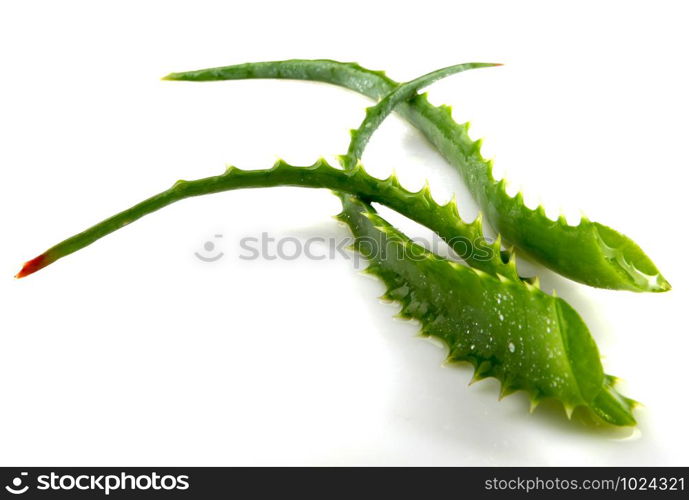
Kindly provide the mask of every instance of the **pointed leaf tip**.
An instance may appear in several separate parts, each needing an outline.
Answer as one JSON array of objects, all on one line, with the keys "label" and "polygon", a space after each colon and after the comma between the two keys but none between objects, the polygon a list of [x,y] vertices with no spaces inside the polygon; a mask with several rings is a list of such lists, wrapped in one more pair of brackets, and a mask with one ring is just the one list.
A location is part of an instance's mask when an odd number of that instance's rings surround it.
[{"label": "pointed leaf tip", "polygon": [[657,274],[657,279],[656,288],[651,291],[658,292],[666,292],[672,290],[672,286],[661,274]]},{"label": "pointed leaf tip", "polygon": [[18,279],[23,278],[37,271],[50,264],[50,261],[47,259],[45,254],[42,254],[37,257],[28,261],[24,264],[22,268],[14,277]]}]

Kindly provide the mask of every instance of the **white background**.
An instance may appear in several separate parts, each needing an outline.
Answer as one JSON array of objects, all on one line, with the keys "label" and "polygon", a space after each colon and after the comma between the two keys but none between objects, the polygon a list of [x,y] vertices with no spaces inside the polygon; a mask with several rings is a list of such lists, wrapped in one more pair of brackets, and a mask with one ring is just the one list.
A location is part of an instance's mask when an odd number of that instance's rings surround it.
[{"label": "white background", "polygon": [[[248,464],[689,465],[687,414],[687,158],[687,14],[684,2],[245,2],[37,1],[5,2],[0,13],[0,145],[1,182],[0,313],[0,465],[243,465]],[[353,93],[323,84],[264,81],[189,83],[159,81],[168,72],[245,62],[299,57],[355,61],[402,81],[457,62],[496,61],[507,65],[465,73],[437,83],[430,91],[431,102],[452,104],[457,121],[471,120],[473,137],[485,137],[485,153],[514,187],[525,187],[530,206],[543,199],[550,213],[586,214],[629,234],[648,252],[675,288],[667,294],[638,294],[589,289],[525,263],[520,270],[539,273],[547,290],[554,288],[581,312],[599,344],[606,370],[625,379],[624,392],[644,403],[636,431],[593,429],[565,419],[561,410],[547,405],[530,416],[523,392],[497,402],[497,382],[486,381],[468,388],[470,368],[442,366],[443,350],[415,336],[416,325],[391,318],[398,308],[377,301],[383,285],[356,272],[352,260],[240,261],[239,237],[259,235],[344,238],[349,234],[331,218],[339,202],[328,192],[288,188],[227,193],[183,202],[151,215],[26,279],[12,279],[22,263],[62,239],[183,179],[219,174],[226,164],[263,169],[280,157],[299,165],[346,151],[349,128],[357,126],[369,101]],[[471,220],[477,211],[454,172],[408,124],[392,116],[372,140],[363,162],[378,177],[396,168],[405,186],[415,189],[427,178],[439,202],[456,192],[463,216]],[[226,257],[205,265],[193,256],[212,236]],[[390,219],[417,237],[429,233],[392,215]]]}]

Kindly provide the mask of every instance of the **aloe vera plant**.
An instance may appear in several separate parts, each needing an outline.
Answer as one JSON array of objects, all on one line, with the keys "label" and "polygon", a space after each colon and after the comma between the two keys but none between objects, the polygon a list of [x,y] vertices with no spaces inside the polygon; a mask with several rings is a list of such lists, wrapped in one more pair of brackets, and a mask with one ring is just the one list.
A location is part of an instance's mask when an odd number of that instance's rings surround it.
[{"label": "aloe vera plant", "polygon": [[[458,124],[453,120],[450,108],[446,106],[436,107],[429,103],[426,96],[411,93],[409,100],[397,104],[396,110],[418,128],[448,161],[457,168],[488,219],[505,240],[551,269],[573,280],[596,287],[624,290],[662,292],[670,289],[670,284],[661,274],[651,260],[636,243],[626,236],[605,225],[582,218],[578,226],[569,225],[563,216],[555,221],[548,218],[542,205],[533,210],[525,206],[521,192],[514,197],[507,195],[505,180],[495,181],[492,163],[484,159],[480,152],[481,140],[473,141],[468,134],[468,123]],[[270,78],[320,81],[345,87],[375,99],[385,98],[401,86],[382,72],[368,70],[354,63],[345,63],[329,60],[288,60],[243,64],[170,74],[165,80],[208,81],[256,78]]]},{"label": "aloe vera plant", "polygon": [[[191,181],[181,180],[168,189],[56,245],[24,265],[17,277],[26,276],[49,264],[150,213],[184,198],[245,188],[288,186],[332,189],[342,199],[343,212],[337,217],[348,225],[356,237],[356,248],[372,262],[367,271],[380,277],[389,289],[384,297],[402,303],[402,316],[419,320],[424,334],[439,338],[448,345],[450,361],[468,361],[475,366],[475,379],[493,376],[502,382],[502,396],[518,390],[528,391],[534,407],[542,398],[554,398],[563,404],[569,416],[576,407],[586,408],[603,421],[615,425],[634,425],[633,401],[618,394],[614,387],[615,379],[603,373],[596,345],[580,317],[565,301],[540,290],[537,280],[519,277],[512,252],[501,252],[500,239],[489,243],[484,237],[480,217],[468,224],[459,217],[454,199],[445,205],[439,205],[432,198],[428,185],[415,193],[404,189],[394,175],[383,180],[369,176],[359,161],[368,140],[377,127],[393,109],[412,105],[419,97],[410,98],[421,88],[444,76],[490,64],[473,63],[445,68],[401,85],[394,85],[378,104],[368,110],[360,128],[353,132],[348,153],[340,158],[344,169],[334,168],[321,159],[309,167],[296,167],[279,160],[271,169],[245,171],[231,166],[221,175]],[[371,206],[371,202],[381,203],[432,229],[461,255],[469,267],[442,258],[416,245],[380,217]],[[327,78],[333,81],[345,74],[333,71]],[[268,63],[272,72],[283,63]],[[322,60],[314,67],[322,72]],[[304,61],[295,61],[297,70]],[[308,72],[309,80],[317,73]]]}]

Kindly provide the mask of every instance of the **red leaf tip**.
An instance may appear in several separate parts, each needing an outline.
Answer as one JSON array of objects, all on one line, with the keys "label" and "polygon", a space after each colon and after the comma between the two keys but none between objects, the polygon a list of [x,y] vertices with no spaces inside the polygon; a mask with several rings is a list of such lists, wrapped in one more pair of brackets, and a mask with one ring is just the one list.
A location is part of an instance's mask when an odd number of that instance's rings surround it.
[{"label": "red leaf tip", "polygon": [[50,264],[50,261],[47,259],[45,253],[35,258],[30,260],[25,263],[20,271],[15,276],[17,279],[25,277],[37,271]]}]

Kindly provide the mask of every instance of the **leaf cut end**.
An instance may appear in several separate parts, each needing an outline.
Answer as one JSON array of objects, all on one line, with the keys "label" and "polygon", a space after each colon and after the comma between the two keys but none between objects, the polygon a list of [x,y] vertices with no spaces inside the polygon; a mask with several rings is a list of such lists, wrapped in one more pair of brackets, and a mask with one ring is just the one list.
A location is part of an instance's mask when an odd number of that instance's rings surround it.
[{"label": "leaf cut end", "polygon": [[26,262],[21,269],[14,277],[18,279],[23,278],[49,265],[52,261],[48,259],[46,254],[42,254],[37,257]]}]

